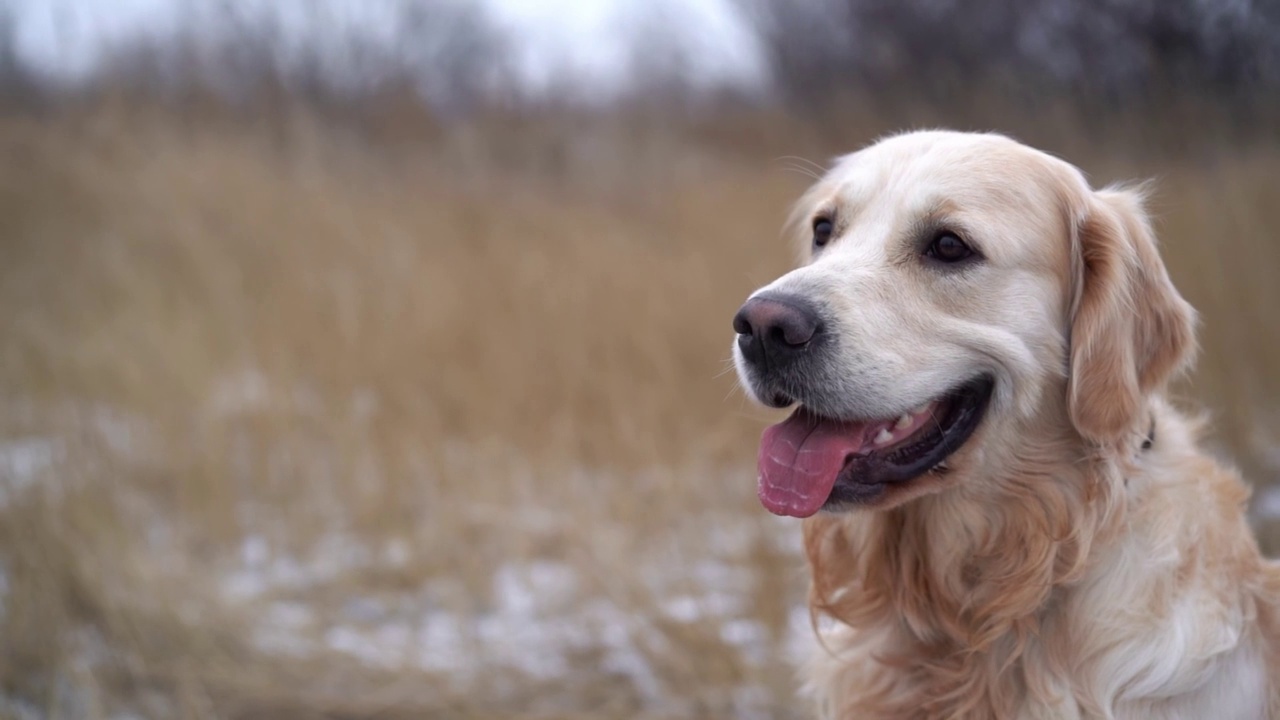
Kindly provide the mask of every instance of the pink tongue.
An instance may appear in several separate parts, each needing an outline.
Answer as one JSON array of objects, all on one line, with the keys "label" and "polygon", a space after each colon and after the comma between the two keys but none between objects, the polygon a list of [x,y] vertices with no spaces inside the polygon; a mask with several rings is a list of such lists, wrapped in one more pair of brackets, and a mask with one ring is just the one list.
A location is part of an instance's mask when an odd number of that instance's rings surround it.
[{"label": "pink tongue", "polygon": [[762,435],[758,461],[758,496],[764,507],[774,514],[804,517],[815,515],[829,497],[838,475],[848,458],[863,448],[866,425],[852,422],[840,422],[819,418],[800,408],[785,421],[767,428]]}]

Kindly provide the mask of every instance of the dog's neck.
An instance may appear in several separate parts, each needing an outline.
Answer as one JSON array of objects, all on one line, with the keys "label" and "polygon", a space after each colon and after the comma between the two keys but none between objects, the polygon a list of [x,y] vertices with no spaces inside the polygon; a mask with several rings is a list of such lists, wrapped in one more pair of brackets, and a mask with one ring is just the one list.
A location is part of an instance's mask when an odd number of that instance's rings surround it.
[{"label": "dog's neck", "polygon": [[[1153,436],[1147,419],[1131,441],[1105,454],[1087,449],[1077,434],[1060,421],[1032,429],[996,478],[961,485],[884,512],[817,516],[806,523],[805,541],[813,575],[811,601],[815,610],[856,628],[893,628],[903,658],[936,658],[936,667],[913,668],[956,695],[993,694],[1002,690],[970,688],[966,676],[992,678],[992,673],[972,673],[972,662],[993,662],[1005,669],[1014,668],[1036,631],[1054,611],[1061,589],[1080,579],[1097,544],[1107,542],[1122,515],[1125,472],[1133,463],[1112,461],[1141,451]],[[894,663],[891,650],[883,661]]]}]

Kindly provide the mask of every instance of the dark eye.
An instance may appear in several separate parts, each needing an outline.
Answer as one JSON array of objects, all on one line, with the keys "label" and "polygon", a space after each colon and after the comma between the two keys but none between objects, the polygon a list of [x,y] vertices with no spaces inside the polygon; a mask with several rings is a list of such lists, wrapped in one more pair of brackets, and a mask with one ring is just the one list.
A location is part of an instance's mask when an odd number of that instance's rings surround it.
[{"label": "dark eye", "polygon": [[943,232],[938,235],[928,247],[925,252],[925,256],[944,263],[955,263],[974,256],[974,252],[968,245],[955,234],[948,232]]},{"label": "dark eye", "polygon": [[816,218],[813,223],[813,245],[816,247],[823,247],[830,241],[833,230],[833,224],[829,219],[823,218]]}]

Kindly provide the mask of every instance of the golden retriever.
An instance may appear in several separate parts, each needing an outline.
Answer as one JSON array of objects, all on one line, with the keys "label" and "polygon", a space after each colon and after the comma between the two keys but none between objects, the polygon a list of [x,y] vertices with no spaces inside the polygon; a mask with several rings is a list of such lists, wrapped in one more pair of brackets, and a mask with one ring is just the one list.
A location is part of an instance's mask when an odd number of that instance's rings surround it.
[{"label": "golden retriever", "polygon": [[1262,558],[1243,514],[1249,492],[1237,474],[1197,448],[1197,423],[1165,400],[1166,385],[1193,360],[1195,315],[1168,278],[1137,189],[1092,189],[1078,168],[999,135],[933,131],[896,135],[843,158],[799,202],[792,221],[805,246],[805,264],[754,293],[735,316],[735,365],[748,396],[770,407],[798,406],[788,419],[764,431],[759,452],[758,498],[773,513],[806,518],[803,537],[812,574],[811,609],[833,620],[803,677],[823,717],[845,720],[885,718],[1208,718],[1214,720],[1280,718],[1280,569]]}]

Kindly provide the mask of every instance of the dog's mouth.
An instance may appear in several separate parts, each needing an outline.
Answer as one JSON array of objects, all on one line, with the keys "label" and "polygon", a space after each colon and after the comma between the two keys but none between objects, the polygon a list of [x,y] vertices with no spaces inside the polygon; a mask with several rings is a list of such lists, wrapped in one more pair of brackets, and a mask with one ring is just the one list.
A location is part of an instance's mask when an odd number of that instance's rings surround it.
[{"label": "dog's mouth", "polygon": [[765,430],[760,445],[758,495],[765,508],[778,515],[808,517],[823,509],[834,510],[842,506],[871,503],[893,486],[905,484],[935,470],[968,440],[982,420],[994,386],[991,377],[979,376],[912,411],[893,418],[874,420],[845,420],[822,417],[801,406],[788,419]]}]

